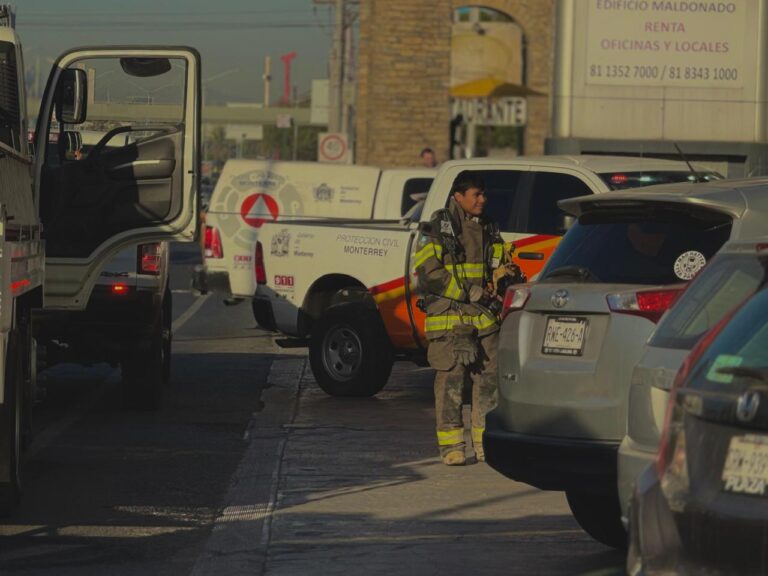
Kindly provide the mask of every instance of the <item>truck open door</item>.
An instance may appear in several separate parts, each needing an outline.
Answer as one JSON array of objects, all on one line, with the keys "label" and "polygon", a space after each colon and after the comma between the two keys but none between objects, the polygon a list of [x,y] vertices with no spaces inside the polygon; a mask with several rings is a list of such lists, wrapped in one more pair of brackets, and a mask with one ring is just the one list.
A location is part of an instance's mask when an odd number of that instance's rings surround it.
[{"label": "truck open door", "polygon": [[141,243],[166,240],[193,241],[198,229],[198,192],[200,172],[200,56],[196,50],[184,47],[113,47],[72,50],[61,56],[52,69],[41,104],[35,132],[34,184],[46,245],[45,309],[83,309],[104,264],[121,249]]}]

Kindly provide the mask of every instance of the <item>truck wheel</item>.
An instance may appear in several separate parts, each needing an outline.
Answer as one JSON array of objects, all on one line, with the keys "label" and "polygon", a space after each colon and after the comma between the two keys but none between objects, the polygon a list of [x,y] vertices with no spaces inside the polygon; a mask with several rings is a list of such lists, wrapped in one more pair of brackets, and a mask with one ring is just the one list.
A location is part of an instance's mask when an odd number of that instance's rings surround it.
[{"label": "truck wheel", "polygon": [[130,347],[126,350],[121,361],[123,402],[125,408],[146,411],[159,409],[162,404],[164,367],[163,340],[163,325],[161,321],[156,321],[152,336],[147,340]]},{"label": "truck wheel", "polygon": [[22,359],[23,351],[20,346],[17,332],[14,330],[10,335],[7,352],[7,364],[5,376],[5,401],[0,407],[0,516],[7,516],[14,511],[20,498],[22,482],[22,426],[24,407]]},{"label": "truck wheel", "polygon": [[567,500],[574,517],[583,530],[596,540],[607,546],[618,549],[625,549],[627,545],[627,535],[621,520],[621,512],[618,495],[615,489],[609,489],[604,493],[577,491],[566,491]]},{"label": "truck wheel", "polygon": [[171,369],[172,339],[172,292],[167,288],[162,307],[162,324],[163,328],[162,341],[163,360],[162,361],[162,377],[164,384],[170,383]]},{"label": "truck wheel", "polygon": [[348,397],[362,397],[373,396],[383,388],[387,381],[393,365],[393,353],[391,345],[380,318],[376,311],[359,303],[344,303],[330,307],[313,327],[309,350],[310,365],[314,376],[321,389],[331,396]]}]

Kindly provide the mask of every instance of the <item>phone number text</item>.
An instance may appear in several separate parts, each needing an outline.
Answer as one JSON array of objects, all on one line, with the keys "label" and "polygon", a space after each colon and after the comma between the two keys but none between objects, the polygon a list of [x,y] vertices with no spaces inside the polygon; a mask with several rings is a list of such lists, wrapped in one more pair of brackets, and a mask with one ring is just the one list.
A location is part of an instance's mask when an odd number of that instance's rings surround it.
[{"label": "phone number text", "polygon": [[611,79],[623,79],[686,81],[715,81],[734,82],[739,80],[739,68],[729,67],[685,66],[655,65],[628,65],[606,64],[591,64],[588,71],[590,78]]}]

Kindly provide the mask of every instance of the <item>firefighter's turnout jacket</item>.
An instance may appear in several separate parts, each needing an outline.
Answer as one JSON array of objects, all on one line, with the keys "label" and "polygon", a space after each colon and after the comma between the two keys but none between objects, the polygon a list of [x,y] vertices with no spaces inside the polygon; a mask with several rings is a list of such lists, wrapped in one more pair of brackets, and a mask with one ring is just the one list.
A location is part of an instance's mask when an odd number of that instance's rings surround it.
[{"label": "firefighter's turnout jacket", "polygon": [[443,337],[457,324],[470,324],[476,328],[480,337],[496,332],[499,328],[497,317],[483,307],[470,302],[469,294],[472,286],[486,287],[492,280],[493,271],[500,265],[503,253],[503,240],[495,223],[467,215],[454,199],[450,199],[448,209],[435,212],[426,231],[420,237],[413,264],[418,291],[424,296],[427,316],[425,324],[425,334],[430,341]]}]

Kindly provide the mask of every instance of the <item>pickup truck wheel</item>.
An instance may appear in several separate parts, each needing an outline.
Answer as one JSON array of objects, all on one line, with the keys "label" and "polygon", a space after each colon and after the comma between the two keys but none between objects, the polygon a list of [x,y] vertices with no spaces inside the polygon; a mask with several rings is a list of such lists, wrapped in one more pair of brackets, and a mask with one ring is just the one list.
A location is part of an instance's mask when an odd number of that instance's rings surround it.
[{"label": "pickup truck wheel", "polygon": [[5,376],[5,399],[0,409],[0,516],[7,516],[14,511],[20,498],[22,483],[22,425],[24,409],[23,380],[23,351],[20,346],[17,332],[14,330],[10,335],[7,351],[7,364]]},{"label": "pickup truck wheel", "polygon": [[375,310],[358,303],[345,303],[331,306],[313,327],[309,350],[310,363],[314,377],[321,389],[331,396],[348,397],[362,397],[373,396],[383,388],[389,377],[393,363],[393,352],[380,318]]},{"label": "pickup truck wheel", "polygon": [[570,490],[566,492],[568,504],[575,518],[584,531],[597,541],[607,546],[618,549],[625,549],[627,545],[627,535],[621,520],[621,511],[617,491],[609,489],[604,493],[576,491]]},{"label": "pickup truck wheel", "polygon": [[156,321],[151,338],[127,348],[121,361],[123,402],[124,406],[129,409],[150,411],[159,409],[162,403],[163,387],[164,361],[163,325],[161,321]]}]

